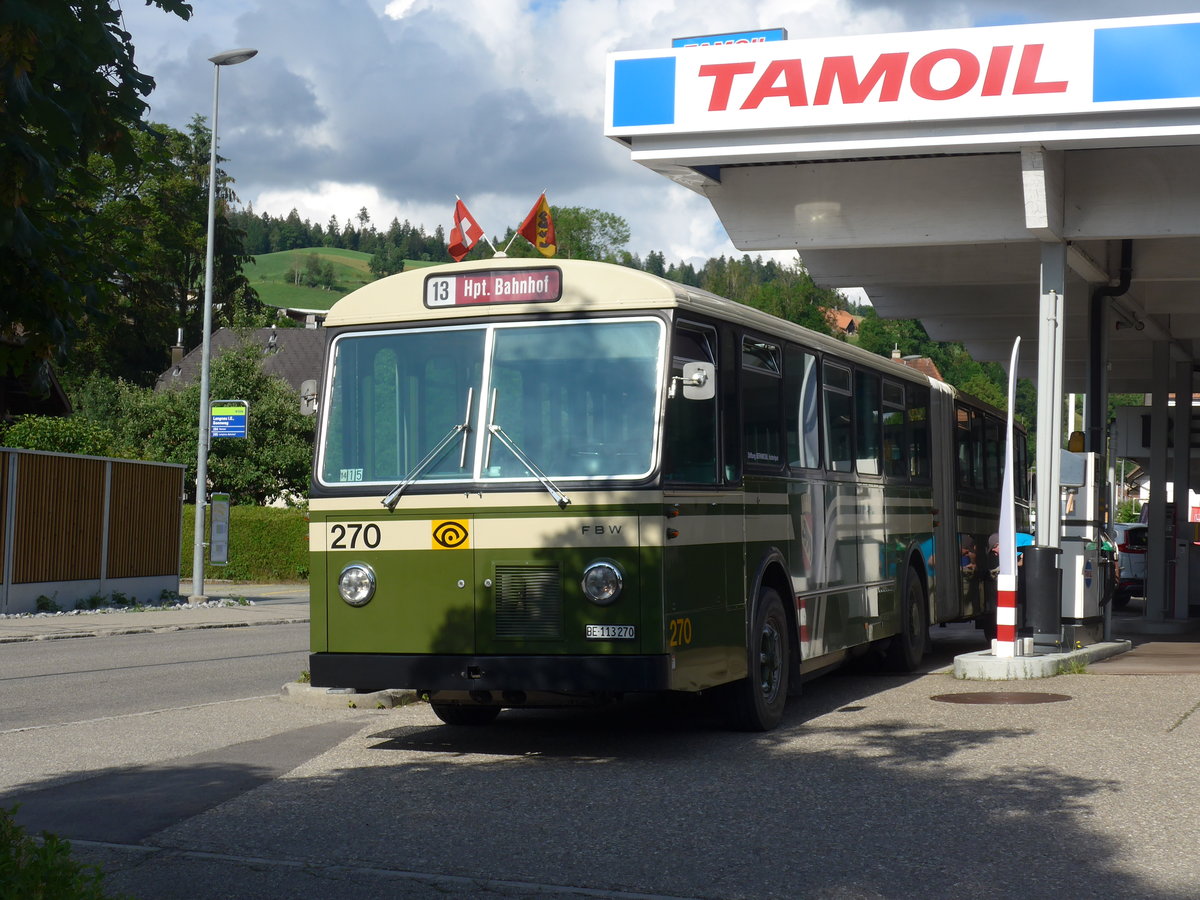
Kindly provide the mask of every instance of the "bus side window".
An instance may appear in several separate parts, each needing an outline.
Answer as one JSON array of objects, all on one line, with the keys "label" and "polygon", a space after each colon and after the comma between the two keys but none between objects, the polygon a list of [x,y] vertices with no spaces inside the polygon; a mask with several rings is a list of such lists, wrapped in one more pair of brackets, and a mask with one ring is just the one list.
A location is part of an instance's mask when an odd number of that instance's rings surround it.
[{"label": "bus side window", "polygon": [[909,460],[909,476],[915,480],[927,480],[931,473],[929,416],[930,392],[928,388],[909,387],[908,392],[907,421],[908,425]]},{"label": "bus side window", "polygon": [[819,388],[815,355],[789,346],[785,353],[785,392],[787,457],[792,468],[817,468],[821,464],[819,439],[820,435],[818,408]]},{"label": "bus side window", "polygon": [[782,358],[779,345],[743,335],[741,350],[741,397],[744,461],[747,466],[776,469],[780,466],[782,446],[781,424]]},{"label": "bus side window", "polygon": [[877,375],[859,370],[855,372],[856,428],[856,447],[857,471],[862,474],[877,475],[881,473],[881,412],[880,379]]},{"label": "bus side window", "polygon": [[1029,500],[1028,479],[1028,457],[1027,438],[1025,434],[1014,429],[1014,483],[1014,494],[1018,499]]},{"label": "bus side window", "polygon": [[883,386],[883,454],[884,474],[890,477],[902,479],[906,477],[907,467],[905,457],[905,397],[904,386],[884,379]]},{"label": "bus side window", "polygon": [[[693,484],[717,484],[719,480],[718,463],[718,397],[707,400],[688,400],[681,391],[669,402],[665,436],[664,477],[671,481]],[[714,329],[682,323],[677,326],[672,343],[671,377],[682,377],[684,363],[696,361],[716,363],[716,333]]]},{"label": "bus side window", "polygon": [[1001,486],[1001,479],[1003,464],[1003,443],[1001,437],[1001,426],[998,420],[988,416],[984,422],[984,458],[986,477],[986,484],[989,489],[999,490]]},{"label": "bus side window", "polygon": [[979,412],[972,412],[971,448],[972,454],[972,466],[974,475],[973,484],[977,489],[982,489],[986,486],[984,466],[984,415]]},{"label": "bus side window", "polygon": [[970,487],[974,486],[975,476],[973,462],[974,457],[972,449],[972,413],[962,406],[956,406],[955,413],[956,474],[958,487]]},{"label": "bus side window", "polygon": [[853,403],[851,373],[849,368],[827,361],[822,366],[824,395],[825,455],[828,467],[831,471],[846,472],[853,471]]}]

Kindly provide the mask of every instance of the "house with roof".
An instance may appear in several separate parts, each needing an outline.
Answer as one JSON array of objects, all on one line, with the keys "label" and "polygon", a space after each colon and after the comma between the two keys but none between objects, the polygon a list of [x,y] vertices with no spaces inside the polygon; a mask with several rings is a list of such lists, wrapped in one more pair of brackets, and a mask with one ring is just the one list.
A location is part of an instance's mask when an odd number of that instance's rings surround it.
[{"label": "house with roof", "polygon": [[890,355],[893,362],[918,371],[927,376],[941,381],[945,380],[935,363],[931,358],[918,355],[917,354],[902,356],[897,346]]},{"label": "house with roof", "polygon": [[[217,359],[222,353],[239,346],[245,339],[261,347],[263,355],[263,372],[284,379],[298,395],[305,381],[319,379],[323,357],[325,336],[322,329],[300,328],[278,328],[272,326],[245,331],[221,328],[212,334],[210,349],[211,359]],[[187,385],[200,378],[202,350],[199,346],[184,355],[182,346],[176,345],[172,350],[172,366],[158,377],[155,390],[169,390]]]},{"label": "house with roof", "polygon": [[857,334],[862,321],[864,317],[853,315],[844,309],[823,309],[826,319],[836,335],[853,336]]}]

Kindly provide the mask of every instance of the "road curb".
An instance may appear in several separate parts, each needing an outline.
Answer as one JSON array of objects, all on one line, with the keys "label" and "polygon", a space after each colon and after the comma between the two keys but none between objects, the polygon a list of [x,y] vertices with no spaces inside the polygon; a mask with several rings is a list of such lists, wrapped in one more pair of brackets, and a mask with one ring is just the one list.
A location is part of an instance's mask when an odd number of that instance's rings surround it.
[{"label": "road curb", "polygon": [[387,689],[366,693],[359,693],[349,689],[316,687],[305,683],[293,682],[284,684],[281,688],[281,697],[285,700],[307,706],[330,709],[389,709],[407,705],[416,702],[416,692],[411,690]]},{"label": "road curb", "polygon": [[39,641],[47,641],[94,637],[108,637],[141,634],[166,633],[182,631],[253,627],[268,625],[307,624],[310,620],[308,616],[257,621],[190,623],[140,627],[135,626],[100,629],[85,631],[65,631],[41,634],[0,636],[0,644]]},{"label": "road curb", "polygon": [[954,677],[961,680],[985,680],[989,681],[1033,679],[1053,677],[1068,671],[1071,665],[1077,663],[1082,665],[1129,651],[1132,643],[1126,639],[1095,644],[1069,651],[1041,654],[1029,657],[995,657],[991,649],[958,655],[954,660]]}]

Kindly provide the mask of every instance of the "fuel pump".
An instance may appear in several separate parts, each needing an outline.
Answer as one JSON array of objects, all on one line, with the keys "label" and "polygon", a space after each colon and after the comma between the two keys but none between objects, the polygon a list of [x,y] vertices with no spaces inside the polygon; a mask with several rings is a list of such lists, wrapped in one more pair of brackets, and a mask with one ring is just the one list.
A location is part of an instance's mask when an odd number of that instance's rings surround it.
[{"label": "fuel pump", "polygon": [[1061,547],[1063,644],[1067,647],[1092,644],[1103,639],[1103,604],[1107,601],[1106,586],[1111,575],[1104,545],[1099,491],[1103,481],[1100,471],[1100,459],[1096,453],[1061,451],[1062,521]]}]

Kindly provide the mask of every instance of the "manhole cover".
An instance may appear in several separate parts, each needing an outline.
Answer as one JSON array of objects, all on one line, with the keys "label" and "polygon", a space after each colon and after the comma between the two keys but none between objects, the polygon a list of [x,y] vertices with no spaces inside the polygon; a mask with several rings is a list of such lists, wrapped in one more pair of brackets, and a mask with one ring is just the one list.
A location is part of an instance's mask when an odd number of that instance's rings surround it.
[{"label": "manhole cover", "polygon": [[930,699],[941,702],[968,704],[1033,704],[1059,702],[1073,699],[1067,695],[1050,693],[1030,692],[998,691],[994,692],[967,692],[936,695]]}]

